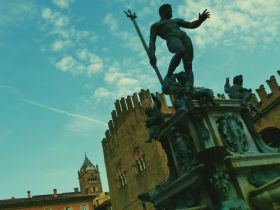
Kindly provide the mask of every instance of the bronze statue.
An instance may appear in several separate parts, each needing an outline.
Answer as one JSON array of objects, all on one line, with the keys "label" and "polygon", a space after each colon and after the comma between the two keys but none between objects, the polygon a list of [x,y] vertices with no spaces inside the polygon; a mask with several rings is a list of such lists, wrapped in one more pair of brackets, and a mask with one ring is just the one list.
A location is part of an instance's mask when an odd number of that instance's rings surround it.
[{"label": "bronze statue", "polygon": [[145,109],[145,112],[147,119],[145,120],[146,126],[148,129],[148,137],[146,140],[146,142],[152,142],[152,139],[157,138],[158,132],[159,127],[164,123],[164,116],[161,112],[160,110],[162,105],[160,99],[159,101],[158,97],[153,94],[151,94],[152,100],[153,98],[154,105],[153,107],[149,107]]},{"label": "bronze statue", "polygon": [[243,106],[249,106],[250,109],[255,112],[259,114],[262,114],[254,105],[250,104],[248,104],[249,101],[252,96],[252,89],[248,89],[243,87],[243,77],[242,75],[238,75],[234,77],[232,86],[230,85],[229,78],[226,78],[226,82],[224,86],[224,90],[226,94],[227,93],[230,99],[240,99]]},{"label": "bronze statue", "polygon": [[156,37],[158,36],[165,40],[169,51],[175,54],[171,60],[168,69],[166,77],[171,77],[173,73],[182,60],[184,65],[184,69],[188,77],[189,85],[193,87],[193,75],[192,68],[193,52],[193,48],[191,40],[186,33],[181,30],[180,27],[191,29],[194,29],[200,26],[206,19],[210,17],[210,13],[205,9],[201,15],[199,12],[199,18],[192,22],[188,22],[182,19],[177,18],[172,20],[172,8],[170,4],[162,4],[159,9],[160,20],[152,25],[150,29],[150,41],[149,45],[150,59],[150,64],[155,68],[157,61],[155,54],[156,47],[155,45]]},{"label": "bronze statue", "polygon": [[247,89],[243,87],[243,77],[242,75],[238,75],[234,77],[233,81],[233,85],[231,87],[229,80],[229,78],[226,78],[226,82],[224,86],[225,93],[227,93],[230,99],[241,99],[241,103],[244,105],[246,105],[249,100],[250,99],[252,94],[252,90],[251,89]]}]

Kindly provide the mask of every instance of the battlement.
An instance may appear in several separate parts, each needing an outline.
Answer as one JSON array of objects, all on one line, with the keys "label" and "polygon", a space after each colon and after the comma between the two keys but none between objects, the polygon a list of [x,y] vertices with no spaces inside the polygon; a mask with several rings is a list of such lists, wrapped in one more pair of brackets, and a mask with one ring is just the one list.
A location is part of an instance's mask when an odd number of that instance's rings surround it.
[{"label": "battlement", "polygon": [[[131,96],[127,96],[126,98],[121,98],[120,100],[116,100],[115,105],[115,110],[111,111],[112,119],[108,123],[109,128],[105,133],[105,137],[102,142],[104,146],[112,138],[112,134],[114,134],[118,129],[123,122],[125,122],[130,113],[141,111],[144,113],[145,108],[153,106],[153,102],[149,90],[145,90],[141,89],[140,93],[135,93]],[[272,92],[268,94],[264,86],[265,85],[260,85],[258,89],[256,89],[257,94],[261,100],[258,100],[256,94],[253,94],[251,101],[253,103],[261,110],[264,110],[274,102],[280,99],[280,87],[277,82],[275,76],[271,76],[269,80],[265,80]],[[161,112],[165,114],[172,114],[174,111],[173,107],[168,106],[165,95],[161,93],[156,94],[161,101],[162,105]],[[224,94],[218,94],[217,97],[222,99],[226,99]],[[280,69],[276,72],[280,75]]]},{"label": "battlement", "polygon": [[[109,140],[111,140],[112,135],[119,127],[125,121],[129,114],[142,110],[143,111],[148,107],[152,107],[153,105],[153,101],[150,94],[149,90],[144,90],[142,89],[139,93],[135,93],[131,96],[127,96],[127,98],[123,98],[123,96],[120,100],[116,100],[115,104],[115,108],[116,109],[111,112],[112,120],[109,121],[108,124],[109,129],[105,131],[105,137],[102,141],[103,145]],[[157,96],[160,100],[162,104],[161,111],[163,113],[173,113],[173,108],[169,106],[168,106],[165,95],[161,93],[156,93]]]},{"label": "battlement", "polygon": [[[260,100],[259,101],[254,93],[253,97],[251,99],[252,102],[255,103],[260,110],[264,110],[274,102],[280,99],[280,87],[277,82],[275,75],[271,76],[269,80],[266,80],[267,86],[268,84],[270,91],[271,89],[271,93],[267,93],[267,92],[263,84],[258,87],[260,88],[256,89],[256,90],[258,97],[259,95]],[[279,76],[280,74],[280,70],[278,70],[277,72]]]}]

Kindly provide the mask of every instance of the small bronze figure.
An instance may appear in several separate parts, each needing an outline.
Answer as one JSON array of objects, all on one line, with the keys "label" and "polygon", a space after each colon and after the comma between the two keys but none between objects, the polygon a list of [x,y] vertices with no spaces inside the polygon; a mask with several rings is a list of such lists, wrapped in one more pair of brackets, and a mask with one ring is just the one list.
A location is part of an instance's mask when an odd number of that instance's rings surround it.
[{"label": "small bronze figure", "polygon": [[227,93],[230,99],[240,99],[243,106],[249,106],[250,109],[255,112],[259,114],[261,114],[261,112],[253,105],[252,104],[248,105],[248,103],[252,95],[252,89],[248,89],[243,87],[243,77],[242,75],[238,75],[234,77],[232,86],[230,85],[229,78],[226,78],[226,82],[224,86],[224,90],[226,94]]},{"label": "small bronze figure", "polygon": [[250,98],[252,94],[252,89],[247,89],[243,87],[243,77],[242,75],[238,75],[234,77],[233,81],[233,85],[231,87],[229,80],[229,78],[226,78],[226,82],[224,86],[225,93],[227,93],[230,99],[241,99],[241,103],[244,105],[246,105]]}]

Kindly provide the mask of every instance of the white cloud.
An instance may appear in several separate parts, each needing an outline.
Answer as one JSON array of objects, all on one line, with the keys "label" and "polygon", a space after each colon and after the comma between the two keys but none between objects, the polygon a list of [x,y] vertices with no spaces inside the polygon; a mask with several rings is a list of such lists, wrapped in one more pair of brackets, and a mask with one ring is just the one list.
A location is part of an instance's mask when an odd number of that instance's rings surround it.
[{"label": "white cloud", "polygon": [[56,40],[52,43],[51,47],[52,51],[59,51],[64,50],[72,46],[73,46],[73,44],[71,40]]},{"label": "white cloud", "polygon": [[52,0],[53,4],[54,4],[60,8],[60,9],[64,9],[69,8],[69,5],[73,2],[75,1],[73,0]]},{"label": "white cloud", "polygon": [[[107,13],[102,22],[108,27],[112,34],[113,35],[122,42],[122,46],[123,46],[133,51],[142,56],[146,56],[141,42],[135,30],[135,33],[129,33],[125,31],[121,31],[119,27],[119,22],[118,22],[116,17],[114,17],[112,13]],[[145,28],[143,31],[147,31]],[[133,27],[133,25],[130,26]]]},{"label": "white cloud", "polygon": [[70,28],[67,33],[68,33],[72,36],[76,38],[77,40],[86,39],[84,38],[89,39],[95,40],[97,37],[95,33],[89,31],[83,30],[78,30],[74,28]]},{"label": "white cloud", "polygon": [[104,18],[103,22],[107,25],[108,25],[111,31],[114,32],[115,32],[119,29],[119,25],[115,18],[114,18],[112,13],[107,13]]},{"label": "white cloud", "polygon": [[[57,68],[62,71],[71,73],[73,75],[78,75],[85,74],[89,77],[98,72],[103,68],[103,59],[98,55],[90,50],[88,50],[86,44],[94,42],[97,38],[96,34],[92,32],[86,30],[78,29],[71,23],[71,19],[67,16],[57,11],[50,8],[43,8],[41,12],[41,17],[46,23],[44,29],[48,31],[47,35],[53,37],[53,40],[49,47],[44,49],[52,51],[50,52],[59,53],[63,52],[67,55],[62,56],[61,58],[61,54],[55,54],[52,56],[52,60],[56,67]],[[57,0],[52,2],[62,8],[67,8],[72,1],[59,1]]]},{"label": "white cloud", "polygon": [[112,91],[111,93],[109,90],[104,87],[99,87],[101,88],[97,88],[94,92],[94,96],[97,100],[101,100],[102,98],[107,97],[112,95]]},{"label": "white cloud", "polygon": [[118,85],[121,86],[133,86],[138,84],[138,80],[137,79],[125,77],[126,78],[122,78],[118,81]]},{"label": "white cloud", "polygon": [[36,13],[37,9],[35,4],[30,1],[24,0],[20,0],[22,1],[1,1],[0,6],[0,28],[1,26],[24,25],[21,23],[32,19]]},{"label": "white cloud", "polygon": [[84,50],[78,50],[75,55],[75,57],[69,55],[65,56],[58,61],[56,62],[55,66],[59,69],[65,72],[69,71],[70,72],[74,75],[79,75],[85,73],[89,76],[91,76],[95,73],[101,70],[103,66],[103,62],[102,58],[86,49],[82,49]]},{"label": "white cloud", "polygon": [[[144,4],[147,7],[153,8],[157,8],[161,3],[163,1],[159,0],[129,0],[131,1],[123,0],[102,0],[104,1],[111,4],[114,3],[122,4],[124,8],[133,8],[140,7],[142,8]],[[140,13],[139,10],[138,12]]]},{"label": "white cloud", "polygon": [[47,8],[43,9],[41,14],[42,18],[47,20],[52,18],[52,12],[50,8]]},{"label": "white cloud", "polygon": [[62,70],[63,71],[68,71],[72,69],[77,63],[77,61],[71,56],[66,56],[64,57],[59,61],[56,63],[56,67]]},{"label": "white cloud", "polygon": [[148,16],[154,13],[155,12],[155,8],[149,6],[149,5],[144,7],[143,6],[142,11],[141,9],[138,13],[137,11],[137,16],[142,17]]},{"label": "white cloud", "polygon": [[[97,35],[93,32],[85,30],[81,30],[77,29],[69,24],[68,23],[68,27],[55,27],[51,29],[48,33],[48,35],[56,36],[56,38],[62,40],[66,41],[70,41],[76,45],[82,45],[79,43],[84,43],[85,41],[89,42],[87,41],[93,42],[97,40]],[[74,45],[73,46],[74,48]]]},{"label": "white cloud", "polygon": [[41,13],[41,17],[51,24],[52,24],[56,27],[65,27],[69,22],[69,18],[67,16],[60,13],[52,10],[53,9],[48,8],[44,8]]},{"label": "white cloud", "polygon": [[213,45],[222,45],[231,46],[237,43],[247,50],[258,45],[271,44],[276,41],[279,41],[280,33],[279,29],[280,25],[278,12],[280,7],[280,1],[276,0],[270,0],[266,1],[260,0],[248,1],[238,0],[225,2],[220,0],[219,1],[209,0],[188,1],[186,0],[184,4],[178,7],[179,16],[189,21],[197,18],[197,13],[206,8],[211,12],[211,18],[207,20],[201,27],[192,31],[190,30],[187,32],[194,35],[191,36],[196,45],[202,48]]},{"label": "white cloud", "polygon": [[120,78],[124,76],[122,72],[121,74],[120,71],[117,67],[113,66],[111,66],[105,75],[104,80],[109,83],[112,83],[116,81]]},{"label": "white cloud", "polygon": [[[94,95],[89,97],[92,100],[106,102],[110,101],[111,102],[119,98],[127,96],[139,91],[141,89],[146,89],[147,87],[152,88],[159,85],[156,75],[153,70],[147,69],[147,62],[140,61],[140,60],[136,63],[133,59],[129,58],[125,58],[125,59],[117,61],[107,61],[105,68],[109,70],[104,74],[104,81],[108,84],[104,87],[100,87],[94,91]],[[129,69],[126,67],[129,66]]]},{"label": "white cloud", "polygon": [[88,75],[91,75],[98,71],[102,69],[103,66],[103,62],[102,58],[94,53],[91,52],[87,49],[81,49],[83,50],[78,50],[77,53],[76,53],[79,59],[84,62],[88,62],[86,69]]}]

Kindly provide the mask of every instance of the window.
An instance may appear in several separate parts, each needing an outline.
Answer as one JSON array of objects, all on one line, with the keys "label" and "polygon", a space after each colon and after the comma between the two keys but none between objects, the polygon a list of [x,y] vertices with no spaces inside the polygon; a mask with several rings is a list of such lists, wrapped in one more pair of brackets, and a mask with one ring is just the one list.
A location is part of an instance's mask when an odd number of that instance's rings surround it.
[{"label": "window", "polygon": [[65,210],[72,210],[72,209],[71,205],[70,207],[65,207]]},{"label": "window", "polygon": [[142,171],[146,170],[146,165],[145,161],[143,157],[141,157],[137,160],[136,161],[137,165],[140,172],[144,172]]},{"label": "window", "polygon": [[81,206],[81,210],[88,210],[88,205],[84,204],[82,205]]},{"label": "window", "polygon": [[260,132],[260,134],[265,143],[269,146],[273,148],[280,148],[280,129],[275,127],[268,127],[264,129]]},{"label": "window", "polygon": [[146,170],[146,163],[145,161],[143,152],[138,148],[136,148],[134,152],[134,155],[136,163],[138,170],[140,173]]},{"label": "window", "polygon": [[118,172],[117,171],[118,175],[118,178],[120,186],[120,187],[124,187],[127,183],[125,172],[121,166],[119,166],[117,170]]},{"label": "window", "polygon": [[91,182],[97,181],[97,177],[91,176],[93,177],[88,178],[88,181]]},{"label": "window", "polygon": [[127,183],[126,178],[124,173],[123,173],[119,175],[119,180],[122,187],[126,185]]}]

